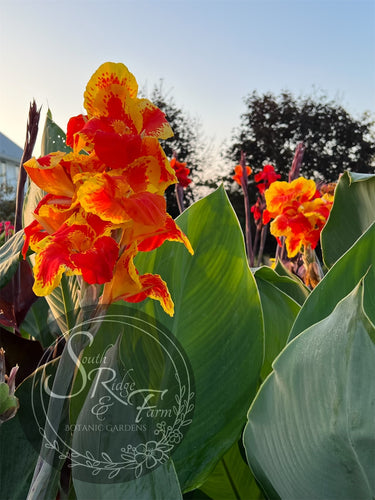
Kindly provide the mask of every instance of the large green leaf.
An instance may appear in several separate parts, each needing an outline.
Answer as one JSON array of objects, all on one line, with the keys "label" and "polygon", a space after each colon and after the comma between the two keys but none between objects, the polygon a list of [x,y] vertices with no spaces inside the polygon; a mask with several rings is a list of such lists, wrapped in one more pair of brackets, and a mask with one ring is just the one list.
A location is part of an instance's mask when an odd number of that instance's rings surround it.
[{"label": "large green leaf", "polygon": [[172,462],[170,461],[150,473],[132,481],[120,483],[109,483],[105,484],[84,482],[74,477],[74,470],[73,473],[73,482],[75,491],[77,496],[77,500],[113,500],[117,499],[142,500],[177,500],[182,499],[181,492],[176,474]]},{"label": "large green leaf", "polygon": [[254,500],[259,500],[264,498],[247,464],[242,457],[238,443],[235,443],[230,449],[222,458],[204,484],[200,488],[207,496],[215,500],[245,500],[249,499]]},{"label": "large green leaf", "polygon": [[207,476],[218,460],[238,438],[244,422],[245,410],[255,393],[263,358],[263,329],[260,302],[255,282],[247,263],[242,233],[237,219],[224,191],[222,187],[212,194],[192,206],[176,220],[187,235],[196,253],[192,258],[181,245],[168,242],[151,254],[140,255],[137,264],[141,272],[152,272],[160,274],[168,283],[175,305],[176,312],[173,318],[167,318],[153,301],[143,306],[149,314],[157,317],[180,341],[192,365],[196,388],[196,404],[193,422],[186,436],[174,454],[173,458],[183,491],[196,488]]},{"label": "large green leaf", "polygon": [[178,218],[177,222],[189,237],[195,253],[192,257],[181,244],[166,242],[157,250],[137,256],[136,264],[141,273],[151,272],[160,274],[167,283],[175,304],[174,318],[169,318],[155,301],[149,300],[134,307],[157,319],[177,338],[189,358],[194,374],[196,390],[196,403],[193,420],[187,434],[173,455],[173,459],[183,490],[194,489],[202,483],[220,458],[238,438],[245,421],[247,409],[255,393],[263,360],[263,328],[260,301],[254,279],[247,264],[242,233],[236,217],[223,189],[221,188],[211,195],[193,205]]},{"label": "large green leaf", "polygon": [[271,269],[267,267],[260,267],[254,274],[260,295],[264,320],[265,342],[265,356],[261,374],[263,381],[272,369],[272,362],[285,346],[293,323],[300,309],[300,305],[287,293],[290,290],[295,293],[295,282],[286,276],[281,276]]},{"label": "large green leaf", "polygon": [[20,230],[11,237],[0,249],[0,288],[4,287],[6,283],[8,283],[17,270],[18,266],[21,256],[21,251],[23,246],[24,240],[23,236],[24,236],[23,230]]},{"label": "large green leaf", "polygon": [[340,258],[369,227],[375,220],[375,175],[351,173],[346,171],[341,177],[336,188],[334,202],[330,216],[321,234],[323,256],[325,264],[330,267]]},{"label": "large green leaf", "polygon": [[365,283],[364,308],[373,323],[375,322],[375,222],[342,257],[337,261],[324,278],[310,294],[296,319],[289,336],[289,341],[305,329],[329,315],[333,310],[337,303],[351,291],[362,277],[367,273],[364,283]]},{"label": "large green leaf", "polygon": [[270,498],[326,500],[330,499],[351,500],[370,499],[375,497],[375,421],[374,417],[375,397],[375,328],[364,312],[362,305],[363,286],[362,282],[352,293],[339,303],[330,316],[306,330],[286,347],[274,363],[274,371],[265,382],[249,410],[247,426],[244,435],[244,441],[250,466]]}]

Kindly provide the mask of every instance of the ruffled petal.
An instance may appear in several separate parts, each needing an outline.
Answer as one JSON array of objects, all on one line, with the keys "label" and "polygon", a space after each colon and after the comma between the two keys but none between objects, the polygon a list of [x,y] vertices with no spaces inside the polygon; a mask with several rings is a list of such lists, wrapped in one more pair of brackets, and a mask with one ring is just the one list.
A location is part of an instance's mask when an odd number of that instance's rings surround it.
[{"label": "ruffled petal", "polygon": [[189,240],[177,225],[171,216],[167,215],[163,226],[159,228],[152,234],[146,232],[144,227],[140,226],[137,226],[134,231],[133,236],[138,242],[138,251],[150,251],[155,249],[162,245],[166,240],[179,242],[183,243],[192,256],[194,252]]},{"label": "ruffled petal", "polygon": [[32,158],[24,164],[24,167],[31,179],[35,184],[45,191],[51,194],[72,197],[74,193],[74,186],[64,167],[61,165],[61,161],[66,154],[62,152],[55,152],[38,159]]},{"label": "ruffled petal", "polygon": [[160,139],[168,139],[174,135],[172,130],[167,120],[165,114],[158,107],[153,104],[147,99],[138,99],[138,107],[143,118],[143,122],[142,131],[144,135],[149,136],[156,137]]},{"label": "ruffled petal", "polygon": [[107,104],[111,96],[111,92],[115,86],[116,89],[121,88],[127,92],[131,98],[136,98],[138,91],[138,85],[134,76],[123,63],[106,62],[100,66],[90,79],[87,85],[84,95],[84,106],[90,116],[101,116],[103,111],[102,106]]},{"label": "ruffled petal", "polygon": [[101,284],[108,282],[113,277],[113,271],[118,255],[118,245],[113,239],[107,236],[102,236],[98,238],[94,231],[87,225],[64,225],[60,230],[40,241],[34,269],[34,276],[35,280],[33,289],[36,295],[42,296],[47,295],[60,283],[62,274],[67,271],[71,274],[82,275],[86,282]]},{"label": "ruffled petal", "polygon": [[132,244],[122,255],[117,263],[113,278],[110,282],[105,284],[101,301],[106,304],[122,300],[129,302],[139,302],[148,297],[158,300],[161,304],[163,308],[169,315],[173,316],[174,306],[166,284],[159,275],[147,274],[139,277],[133,262],[133,258],[137,251],[135,244]]}]

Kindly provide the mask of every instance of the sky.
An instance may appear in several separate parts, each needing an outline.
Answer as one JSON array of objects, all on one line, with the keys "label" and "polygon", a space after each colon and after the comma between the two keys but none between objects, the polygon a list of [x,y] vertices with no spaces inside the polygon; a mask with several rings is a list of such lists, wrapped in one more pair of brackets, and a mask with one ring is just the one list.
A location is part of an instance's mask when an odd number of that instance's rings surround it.
[{"label": "sky", "polygon": [[[241,113],[245,111],[244,97],[256,89],[260,94],[271,91],[276,95],[287,89],[297,96],[323,93],[336,100],[357,118],[365,111],[375,112],[375,0],[147,0],[62,0],[0,0],[0,131],[23,148],[29,103],[34,98],[42,109],[41,128],[49,107],[55,120],[64,130],[70,117],[83,112],[83,93],[90,76],[105,61],[123,62],[135,76],[141,89],[149,90],[162,79],[164,89],[184,111],[201,122],[203,133],[217,144],[230,140],[234,128],[239,125]],[[35,153],[39,151],[40,138]]]}]

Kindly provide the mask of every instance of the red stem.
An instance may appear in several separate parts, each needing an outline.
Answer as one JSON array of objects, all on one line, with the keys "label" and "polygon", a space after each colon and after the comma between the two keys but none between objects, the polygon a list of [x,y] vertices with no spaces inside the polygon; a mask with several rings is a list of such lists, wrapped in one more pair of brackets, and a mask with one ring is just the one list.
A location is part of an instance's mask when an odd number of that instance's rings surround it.
[{"label": "red stem", "polygon": [[244,197],[245,215],[246,226],[245,233],[246,245],[249,265],[251,268],[254,264],[254,258],[252,242],[251,225],[251,212],[247,187],[248,183],[245,154],[241,151],[241,159],[240,164],[242,168],[242,174],[241,185],[243,192]]}]

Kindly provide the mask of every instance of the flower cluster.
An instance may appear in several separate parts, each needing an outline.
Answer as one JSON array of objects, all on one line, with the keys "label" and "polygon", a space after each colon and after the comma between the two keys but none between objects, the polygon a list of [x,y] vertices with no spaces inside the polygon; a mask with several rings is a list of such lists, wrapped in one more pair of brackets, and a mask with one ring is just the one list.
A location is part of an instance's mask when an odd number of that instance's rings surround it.
[{"label": "flower cluster", "polygon": [[149,251],[158,247],[166,240],[180,241],[193,253],[190,243],[166,211],[165,189],[178,180],[158,140],[174,135],[163,113],[147,99],[137,98],[138,86],[135,78],[124,65],[108,62],[99,67],[89,81],[84,94],[84,104],[87,114],[71,118],[68,123],[66,142],[72,149],[71,153],[56,152],[38,159],[32,158],[24,166],[32,181],[47,193],[35,209],[34,220],[25,230],[24,258],[29,247],[36,252],[34,271],[34,292],[38,295],[47,295],[58,285],[64,272],[68,275],[80,275],[88,284],[104,284],[101,301],[107,304],[121,299],[130,302],[138,302],[148,297],[158,300],[168,314],[173,315],[173,303],[166,284],[160,276],[151,274],[139,275],[132,260],[139,251]]},{"label": "flower cluster", "polygon": [[286,248],[289,257],[294,257],[300,250],[302,246],[314,249],[319,241],[320,233],[328,218],[333,201],[331,194],[324,194],[323,197],[317,189],[314,181],[299,177],[290,183],[279,181],[273,182],[265,194],[267,208],[263,213],[263,223],[265,224],[274,219],[270,226],[271,233],[279,239],[282,235],[285,237]]},{"label": "flower cluster", "polygon": [[178,162],[175,157],[170,162],[171,167],[172,167],[175,172],[178,182],[184,189],[186,187],[193,181],[188,177],[190,173],[190,169],[186,167],[187,163]]}]

